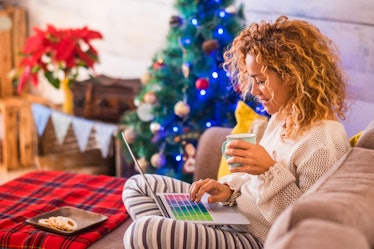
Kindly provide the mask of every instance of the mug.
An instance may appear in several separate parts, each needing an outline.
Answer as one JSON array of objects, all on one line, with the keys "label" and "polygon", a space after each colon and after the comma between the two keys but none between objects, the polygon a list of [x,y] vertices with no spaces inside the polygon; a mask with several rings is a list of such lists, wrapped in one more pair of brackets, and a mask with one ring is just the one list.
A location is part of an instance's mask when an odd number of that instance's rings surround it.
[{"label": "mug", "polygon": [[[222,145],[222,155],[227,159],[229,158],[225,153],[226,146],[228,142],[235,140],[241,140],[252,143],[252,144],[256,144],[256,134],[250,133],[240,133],[236,134],[231,134],[226,136],[226,140]],[[229,164],[230,167],[237,167],[242,165],[239,163]]]}]

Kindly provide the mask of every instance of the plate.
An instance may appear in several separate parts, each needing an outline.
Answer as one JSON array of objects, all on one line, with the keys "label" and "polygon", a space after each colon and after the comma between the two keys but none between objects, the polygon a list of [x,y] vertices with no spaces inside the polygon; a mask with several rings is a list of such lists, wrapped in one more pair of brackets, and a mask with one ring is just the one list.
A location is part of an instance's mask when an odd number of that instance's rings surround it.
[{"label": "plate", "polygon": [[[63,235],[74,235],[81,232],[85,231],[107,220],[107,216],[92,212],[73,207],[62,207],[52,211],[41,214],[42,215],[35,216],[26,220],[27,223],[32,225],[42,230]],[[68,217],[72,219],[77,223],[78,227],[75,231],[66,231],[54,228],[44,225],[38,223],[38,219],[47,219],[54,216],[61,216]]]}]

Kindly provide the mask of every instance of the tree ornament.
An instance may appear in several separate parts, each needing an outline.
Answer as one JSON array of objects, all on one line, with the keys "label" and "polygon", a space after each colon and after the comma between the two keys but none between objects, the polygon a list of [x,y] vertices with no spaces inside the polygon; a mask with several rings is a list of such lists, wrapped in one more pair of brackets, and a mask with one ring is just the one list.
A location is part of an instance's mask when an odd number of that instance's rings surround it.
[{"label": "tree ornament", "polygon": [[134,100],[134,104],[137,108],[141,103],[141,101],[137,98],[135,98]]},{"label": "tree ornament", "polygon": [[143,99],[145,103],[153,105],[155,102],[156,104],[157,98],[156,94],[152,91],[149,91],[151,92],[147,92],[144,96]]},{"label": "tree ornament", "polygon": [[134,143],[137,136],[136,132],[133,127],[128,127],[130,128],[127,128],[124,132],[125,137],[128,142],[128,143],[132,144],[130,143]]},{"label": "tree ornament", "polygon": [[157,153],[152,156],[150,162],[151,160],[151,165],[156,168],[160,168],[164,166],[166,162],[166,160],[164,156],[160,153]]},{"label": "tree ornament", "polygon": [[171,16],[170,20],[169,21],[169,25],[174,28],[175,27],[180,27],[183,23],[183,19],[179,16]]},{"label": "tree ornament", "polygon": [[184,162],[183,167],[182,169],[185,174],[193,174],[195,170],[196,162],[195,158],[196,150],[193,144],[189,143],[187,143],[184,148],[184,155],[183,160]]},{"label": "tree ornament", "polygon": [[227,13],[232,14],[236,14],[237,12],[237,7],[235,5],[231,5],[227,7],[226,6],[225,10]]},{"label": "tree ornament", "polygon": [[178,116],[182,118],[189,114],[190,110],[190,106],[186,103],[183,101],[179,101],[175,104],[174,109],[174,113]]},{"label": "tree ornament", "polygon": [[209,80],[206,78],[200,78],[196,80],[195,85],[196,89],[200,90],[204,90],[208,89],[209,85]]},{"label": "tree ornament", "polygon": [[219,47],[219,42],[217,40],[213,39],[205,41],[204,41],[202,45],[202,50],[203,50],[205,54],[209,55],[213,52],[217,50]]},{"label": "tree ornament", "polygon": [[150,125],[150,129],[153,134],[158,133],[160,131],[161,127],[161,125],[157,122],[152,122]]},{"label": "tree ornament", "polygon": [[165,67],[165,65],[164,61],[160,59],[161,60],[159,60],[155,62],[154,61],[153,68],[155,70],[159,70]]},{"label": "tree ornament", "polygon": [[[142,157],[137,160],[139,164],[139,165],[143,171],[144,172],[146,172],[149,166],[149,164],[147,160],[143,157]],[[138,167],[135,167],[136,171],[138,171],[138,172],[140,171],[136,168]]]},{"label": "tree ornament", "polygon": [[190,73],[190,65],[187,61],[186,63],[183,63],[182,66],[182,72],[185,78],[188,78]]},{"label": "tree ornament", "polygon": [[153,113],[152,115],[152,109],[153,111],[152,105],[151,105],[147,103],[142,103],[138,106],[137,110],[137,114],[140,120],[147,122],[151,121],[154,117]]},{"label": "tree ornament", "polygon": [[145,85],[149,83],[152,78],[152,75],[148,72],[146,72],[141,79],[140,78],[142,84]]}]

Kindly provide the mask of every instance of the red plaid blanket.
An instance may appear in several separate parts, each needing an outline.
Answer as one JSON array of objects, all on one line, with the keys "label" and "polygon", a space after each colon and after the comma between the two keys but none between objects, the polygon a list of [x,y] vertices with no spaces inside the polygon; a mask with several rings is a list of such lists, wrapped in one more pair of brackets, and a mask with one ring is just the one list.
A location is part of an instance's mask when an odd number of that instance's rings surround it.
[{"label": "red plaid blanket", "polygon": [[[28,248],[63,249],[67,248],[72,249],[79,249],[86,248],[94,242],[105,235],[125,221],[128,215],[121,199],[122,189],[126,179],[100,175],[96,176],[83,174],[75,174],[63,172],[47,171],[37,171],[28,174],[4,184],[0,186],[0,248]],[[108,216],[108,220],[101,224],[85,232],[72,236],[63,236],[43,231],[35,228],[25,222],[26,219],[55,209],[63,206],[71,206],[105,215]]]}]

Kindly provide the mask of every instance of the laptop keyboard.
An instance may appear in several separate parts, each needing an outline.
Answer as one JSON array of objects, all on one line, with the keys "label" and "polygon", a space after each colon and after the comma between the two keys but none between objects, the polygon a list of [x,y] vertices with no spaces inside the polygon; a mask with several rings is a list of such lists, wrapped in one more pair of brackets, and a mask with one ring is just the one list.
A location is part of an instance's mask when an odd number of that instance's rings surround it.
[{"label": "laptop keyboard", "polygon": [[211,215],[210,215],[208,211],[201,202],[194,202],[190,200],[188,195],[184,194],[169,194],[164,195],[164,196],[172,211],[174,216],[177,220],[181,220],[204,221],[212,221],[213,219]]}]

